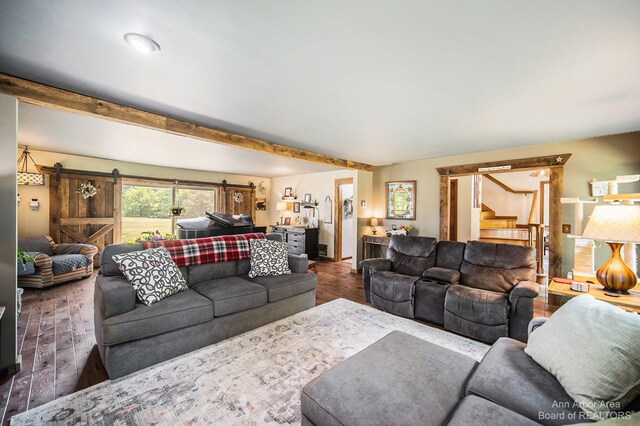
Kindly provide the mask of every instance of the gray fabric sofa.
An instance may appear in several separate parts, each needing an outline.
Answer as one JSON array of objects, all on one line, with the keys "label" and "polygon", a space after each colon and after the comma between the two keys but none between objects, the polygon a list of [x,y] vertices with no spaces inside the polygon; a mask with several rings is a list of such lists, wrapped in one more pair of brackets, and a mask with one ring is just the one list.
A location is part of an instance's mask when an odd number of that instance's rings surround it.
[{"label": "gray fabric sofa", "polygon": [[[109,377],[113,379],[286,317],[315,306],[317,276],[308,271],[308,259],[289,254],[289,264],[292,274],[288,275],[248,278],[250,265],[248,260],[199,265],[179,268],[187,281],[189,289],[147,306],[138,301],[132,286],[120,272],[111,256],[144,249],[142,244],[119,244],[105,247],[101,257],[100,271],[95,283],[94,306],[95,334],[99,352]],[[268,239],[280,239],[280,235],[268,234]]]},{"label": "gray fabric sofa", "polygon": [[[479,363],[466,356],[401,332],[394,331],[362,351],[325,372],[304,386],[301,396],[302,425],[386,425],[393,424],[433,426],[440,425],[458,426],[475,425],[559,425],[589,422],[588,417],[574,402],[554,377],[524,353],[525,344],[510,338],[499,338]],[[620,411],[637,411],[640,397]]]},{"label": "gray fabric sofa", "polygon": [[512,245],[473,241],[466,243],[447,241],[437,242],[435,238],[423,237],[392,236],[386,259],[367,259],[360,263],[363,269],[363,284],[366,300],[371,301],[373,306],[391,313],[410,318],[419,318],[441,326],[448,330],[490,343],[501,337],[511,337],[523,342],[527,341],[527,326],[533,315],[533,300],[539,293],[539,286],[536,282],[535,253],[534,248]]}]

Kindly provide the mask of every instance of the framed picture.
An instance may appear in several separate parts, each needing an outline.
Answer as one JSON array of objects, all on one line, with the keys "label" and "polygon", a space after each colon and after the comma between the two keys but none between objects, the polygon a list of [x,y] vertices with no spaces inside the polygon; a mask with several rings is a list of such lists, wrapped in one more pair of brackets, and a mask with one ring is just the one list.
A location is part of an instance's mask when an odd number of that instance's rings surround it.
[{"label": "framed picture", "polygon": [[300,213],[300,203],[298,202],[294,202],[293,205],[293,212],[296,213]]},{"label": "framed picture", "polygon": [[284,192],[284,196],[285,198],[289,198],[292,197],[292,187],[286,187]]},{"label": "framed picture", "polygon": [[256,210],[261,211],[266,211],[267,209],[267,203],[266,198],[256,198]]},{"label": "framed picture", "polygon": [[305,194],[304,197],[303,202],[306,203],[311,203],[311,194],[309,193]]},{"label": "framed picture", "polygon": [[291,224],[291,217],[285,217],[284,220],[284,225],[286,226],[290,226]]},{"label": "framed picture", "polygon": [[412,220],[416,220],[416,180],[404,181],[386,182],[386,218],[389,219]]}]

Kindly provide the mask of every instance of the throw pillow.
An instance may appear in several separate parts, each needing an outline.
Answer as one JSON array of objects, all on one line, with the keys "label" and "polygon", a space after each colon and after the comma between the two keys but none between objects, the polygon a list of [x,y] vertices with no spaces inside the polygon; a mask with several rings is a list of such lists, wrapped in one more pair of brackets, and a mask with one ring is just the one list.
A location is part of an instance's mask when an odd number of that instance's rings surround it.
[{"label": "throw pillow", "polygon": [[112,258],[128,281],[132,284],[140,301],[147,306],[174,294],[187,289],[186,281],[167,250],[163,247],[145,250],[130,252],[113,256]]},{"label": "throw pillow", "polygon": [[583,295],[571,299],[556,312],[540,327],[534,330],[530,336],[525,352],[535,361],[555,377],[569,395],[575,400],[582,410],[591,415],[593,420],[605,419],[613,412],[621,412],[640,392],[640,316],[626,311],[588,295]]},{"label": "throw pillow", "polygon": [[252,278],[259,276],[265,276],[291,274],[288,264],[288,260],[287,243],[277,241],[262,239],[252,239],[250,242],[250,248],[251,252],[249,277]]}]

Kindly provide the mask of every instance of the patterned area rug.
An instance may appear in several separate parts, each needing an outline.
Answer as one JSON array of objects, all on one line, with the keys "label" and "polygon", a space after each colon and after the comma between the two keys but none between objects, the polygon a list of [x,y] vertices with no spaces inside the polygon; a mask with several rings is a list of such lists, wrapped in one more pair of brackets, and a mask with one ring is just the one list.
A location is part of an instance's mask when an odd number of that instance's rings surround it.
[{"label": "patterned area rug", "polygon": [[365,348],[394,330],[399,330],[480,360],[489,346],[431,327],[385,313],[370,307],[339,299],[177,358],[170,360],[117,380],[105,382],[31,410],[12,418],[11,425],[71,424],[114,425],[181,424],[185,425],[206,424],[256,424],[299,424],[301,420],[300,409],[300,394],[303,386],[324,371]]}]

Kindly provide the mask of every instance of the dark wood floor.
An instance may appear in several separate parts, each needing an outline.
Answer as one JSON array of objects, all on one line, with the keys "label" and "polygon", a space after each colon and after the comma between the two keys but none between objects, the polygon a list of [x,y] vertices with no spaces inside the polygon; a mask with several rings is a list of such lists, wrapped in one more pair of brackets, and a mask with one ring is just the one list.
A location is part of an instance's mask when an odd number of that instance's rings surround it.
[{"label": "dark wood floor", "polygon": [[[18,345],[22,355],[22,368],[18,374],[0,383],[0,419],[3,425],[8,424],[10,417],[60,397],[94,385],[108,379],[97,350],[94,334],[93,315],[93,278],[62,284],[45,290],[26,289],[23,298],[23,309],[18,321]],[[319,282],[317,292],[317,305],[340,298],[364,304],[361,275],[351,273],[349,263],[321,261],[317,263]],[[546,290],[535,302],[535,316],[549,316],[555,308],[546,306]]]}]

